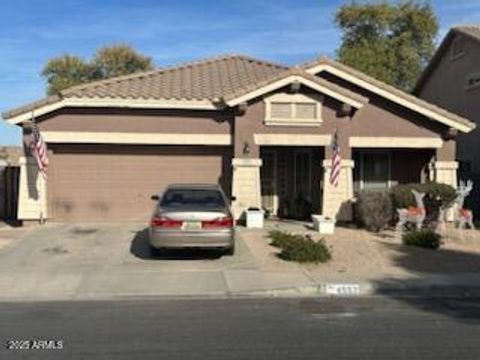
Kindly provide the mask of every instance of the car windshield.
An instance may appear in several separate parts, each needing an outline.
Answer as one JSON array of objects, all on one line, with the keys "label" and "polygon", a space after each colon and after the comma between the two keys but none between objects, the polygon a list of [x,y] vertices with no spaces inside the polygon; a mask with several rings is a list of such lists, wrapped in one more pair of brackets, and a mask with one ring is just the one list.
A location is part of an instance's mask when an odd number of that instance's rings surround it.
[{"label": "car windshield", "polygon": [[201,207],[216,208],[225,206],[225,202],[220,191],[216,190],[202,189],[171,189],[166,192],[163,197],[160,204],[163,207],[176,207],[180,208],[185,207]]}]

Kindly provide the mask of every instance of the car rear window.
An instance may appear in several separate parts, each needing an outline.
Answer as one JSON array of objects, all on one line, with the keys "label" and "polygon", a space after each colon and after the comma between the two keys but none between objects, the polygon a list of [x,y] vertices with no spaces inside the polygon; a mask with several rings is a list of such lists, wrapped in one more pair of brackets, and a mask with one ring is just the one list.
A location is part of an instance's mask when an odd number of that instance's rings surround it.
[{"label": "car rear window", "polygon": [[225,202],[221,192],[217,190],[199,189],[170,189],[172,190],[167,190],[161,200],[160,205],[163,207],[201,207],[216,208],[225,206]]}]

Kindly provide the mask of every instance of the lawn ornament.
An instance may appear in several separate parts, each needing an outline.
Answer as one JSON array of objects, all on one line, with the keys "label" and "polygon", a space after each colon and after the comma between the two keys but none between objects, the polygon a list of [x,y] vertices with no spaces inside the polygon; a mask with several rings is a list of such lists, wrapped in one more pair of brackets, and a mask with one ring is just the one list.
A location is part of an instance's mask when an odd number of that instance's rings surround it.
[{"label": "lawn ornament", "polygon": [[397,209],[399,219],[396,226],[396,231],[397,235],[401,238],[401,234],[403,230],[405,224],[410,223],[414,223],[417,230],[421,229],[426,216],[426,210],[424,205],[423,200],[425,193],[420,193],[412,189],[411,191],[415,198],[416,203],[417,207],[411,207],[407,208]]},{"label": "lawn ornament", "polygon": [[475,229],[473,222],[473,215],[472,211],[463,207],[465,199],[470,193],[473,188],[473,181],[469,180],[466,183],[462,180],[461,180],[456,190],[457,196],[455,200],[455,203],[457,207],[455,217],[455,222],[458,229],[463,229],[467,224],[471,229]]}]

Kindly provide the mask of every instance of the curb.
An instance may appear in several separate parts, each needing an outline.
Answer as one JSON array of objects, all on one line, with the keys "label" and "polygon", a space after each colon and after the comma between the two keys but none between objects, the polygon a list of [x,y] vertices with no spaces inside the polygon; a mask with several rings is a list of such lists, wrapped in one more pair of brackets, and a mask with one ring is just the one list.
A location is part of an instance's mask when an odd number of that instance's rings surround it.
[{"label": "curb", "polygon": [[402,286],[387,284],[380,285],[367,282],[362,283],[324,283],[312,286],[282,288],[276,289],[252,291],[239,293],[234,293],[230,294],[232,298],[239,297],[302,297],[349,298],[375,296],[398,297],[411,297],[438,298],[443,297],[447,298],[456,297],[476,297],[480,298],[480,285],[470,286],[471,285],[444,284],[406,285]]},{"label": "curb", "polygon": [[76,294],[68,294],[64,296],[57,296],[23,297],[19,296],[5,297],[0,297],[0,303],[18,302],[93,301],[118,301],[162,299],[166,300],[181,299],[241,299],[264,298],[347,298],[374,297],[373,296],[396,298],[412,297],[423,298],[480,298],[480,284],[476,285],[446,283],[442,284],[438,283],[423,284],[419,283],[399,286],[399,284],[376,284],[368,282],[324,283],[306,286],[234,292],[221,292],[213,294],[193,294],[189,295],[183,294],[146,294],[124,293],[80,296]]}]

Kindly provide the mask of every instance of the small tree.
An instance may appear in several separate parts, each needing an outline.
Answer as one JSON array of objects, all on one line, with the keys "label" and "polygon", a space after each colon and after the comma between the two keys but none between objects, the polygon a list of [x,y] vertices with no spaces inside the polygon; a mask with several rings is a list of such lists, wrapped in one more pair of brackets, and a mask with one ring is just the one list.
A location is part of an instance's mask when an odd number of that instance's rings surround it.
[{"label": "small tree", "polygon": [[153,69],[152,59],[137,52],[130,46],[123,44],[118,44],[120,45],[107,46],[98,50],[93,59],[91,64],[95,70],[95,75],[102,79],[135,73],[135,72],[151,70]]},{"label": "small tree", "polygon": [[338,60],[378,79],[408,91],[412,88],[422,71],[433,55],[435,48],[434,40],[438,32],[438,23],[437,18],[429,2],[408,0],[399,3],[379,2],[362,3],[353,1],[340,7],[336,14],[335,21],[343,33],[341,46],[337,51]]},{"label": "small tree", "polygon": [[88,63],[81,58],[77,56],[67,54],[49,60],[45,66],[41,74],[46,80],[48,85],[47,88],[47,94],[52,95],[58,93],[62,90],[69,87],[84,83],[90,80],[93,74],[93,70]]},{"label": "small tree", "polygon": [[67,88],[95,80],[99,80],[153,69],[152,58],[140,54],[131,47],[127,45],[120,44],[120,45],[107,46],[99,49],[92,60],[88,62],[77,56],[67,54],[49,60],[45,66],[41,74],[47,80],[47,93],[50,95],[56,94]]}]

